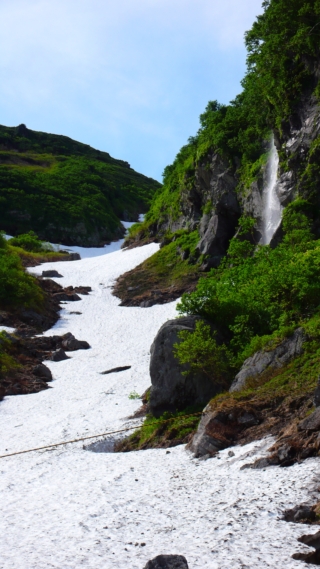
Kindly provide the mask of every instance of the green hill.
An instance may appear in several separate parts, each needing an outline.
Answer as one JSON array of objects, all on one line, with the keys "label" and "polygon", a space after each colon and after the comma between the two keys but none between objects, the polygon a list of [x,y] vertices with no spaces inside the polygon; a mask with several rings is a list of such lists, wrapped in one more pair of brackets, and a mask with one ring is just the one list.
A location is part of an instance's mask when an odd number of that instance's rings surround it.
[{"label": "green hill", "polygon": [[121,236],[124,232],[119,219],[136,220],[139,213],[146,212],[155,191],[161,186],[158,182],[134,171],[127,162],[112,158],[108,153],[97,150],[64,136],[32,131],[22,124],[17,127],[0,126],[0,197],[1,219],[0,228],[13,235],[33,230],[43,239],[61,243],[94,246]]}]

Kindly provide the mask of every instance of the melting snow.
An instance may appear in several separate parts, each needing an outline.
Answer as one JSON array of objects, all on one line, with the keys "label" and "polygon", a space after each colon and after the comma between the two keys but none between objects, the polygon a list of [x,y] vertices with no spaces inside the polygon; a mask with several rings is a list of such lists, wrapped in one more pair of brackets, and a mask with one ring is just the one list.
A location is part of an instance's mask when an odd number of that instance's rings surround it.
[{"label": "melting snow", "polygon": [[[307,528],[279,520],[282,510],[310,499],[319,478],[319,460],[311,459],[287,469],[275,467],[260,471],[240,470],[241,466],[265,454],[272,440],[267,439],[234,449],[235,456],[229,457],[228,450],[221,452],[218,457],[205,461],[194,460],[181,445],[168,451],[160,449],[121,454],[90,452],[80,443],[54,449],[1,459],[0,567],[6,569],[99,569],[142,569],[148,560],[161,553],[178,553],[186,556],[190,569],[225,569],[279,567],[302,568],[302,563],[291,559],[293,552],[308,550],[296,540]],[[58,282],[64,285],[90,285],[94,291],[77,303],[66,303],[57,324],[46,335],[70,331],[79,339],[90,342],[91,350],[70,353],[70,360],[48,363],[54,377],[51,388],[38,394],[7,397],[0,404],[0,454],[16,451],[112,430],[139,423],[128,418],[142,403],[128,398],[131,391],[142,393],[150,384],[148,369],[150,344],[162,323],[176,315],[174,303],[148,308],[123,308],[111,293],[111,286],[117,276],[131,269],[156,251],[159,246],[152,244],[137,249],[116,252],[75,262],[50,263],[32,270],[40,274],[43,269],[55,268],[65,277]],[[104,370],[130,364],[131,370],[101,376]]]}]

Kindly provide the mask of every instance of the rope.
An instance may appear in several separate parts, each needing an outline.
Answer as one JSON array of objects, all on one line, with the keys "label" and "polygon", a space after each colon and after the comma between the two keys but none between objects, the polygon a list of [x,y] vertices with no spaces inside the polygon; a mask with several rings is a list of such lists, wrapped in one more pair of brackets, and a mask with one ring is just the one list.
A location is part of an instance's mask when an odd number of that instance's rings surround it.
[{"label": "rope", "polygon": [[171,421],[175,419],[180,419],[202,415],[202,410],[201,412],[193,413],[192,414],[175,417],[171,417],[170,419],[160,421],[156,421],[144,424],[139,427],[136,426],[103,433],[95,435],[88,436],[66,441],[59,442],[54,444],[38,447],[6,454],[4,455],[0,455],[0,459],[14,456],[47,449],[53,448],[64,445],[71,444],[87,440],[120,433],[125,432],[132,430],[145,428],[154,425],[160,425]]}]

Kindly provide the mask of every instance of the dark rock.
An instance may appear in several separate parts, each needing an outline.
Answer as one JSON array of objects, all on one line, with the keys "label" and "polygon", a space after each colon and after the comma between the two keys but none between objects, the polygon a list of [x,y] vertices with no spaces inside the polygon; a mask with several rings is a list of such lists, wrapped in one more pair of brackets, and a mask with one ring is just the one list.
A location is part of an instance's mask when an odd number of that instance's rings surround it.
[{"label": "dark rock", "polygon": [[45,379],[45,381],[52,381],[52,374],[49,368],[43,364],[42,363],[37,365],[33,368],[33,374],[37,376]]},{"label": "dark rock", "polygon": [[30,309],[26,310],[21,311],[20,316],[21,320],[27,324],[39,327],[43,324],[44,319],[43,315],[40,314],[34,310]]},{"label": "dark rock", "polygon": [[144,569],[188,569],[188,565],[187,561],[185,557],[180,555],[160,555],[147,562]]},{"label": "dark rock", "polygon": [[244,427],[248,427],[256,425],[258,425],[260,421],[258,417],[252,413],[244,412],[243,414],[239,416],[237,420],[238,424]]},{"label": "dark rock", "polygon": [[297,523],[297,522],[306,521],[311,522],[316,519],[316,514],[313,509],[309,506],[302,504],[295,507],[284,512],[284,520],[288,522],[292,522]]},{"label": "dark rock", "polygon": [[298,540],[299,542],[304,544],[310,547],[313,547],[316,551],[320,551],[320,531],[319,531],[314,534],[309,535],[311,534],[301,536]]},{"label": "dark rock", "polygon": [[206,412],[206,408],[200,422],[196,433],[189,444],[188,449],[193,452],[196,458],[203,457],[207,455],[212,456],[232,444],[232,433],[226,427],[227,416],[223,417],[221,413],[213,412]]},{"label": "dark rock", "polygon": [[304,535],[297,539],[299,542],[304,544],[315,549],[315,552],[307,553],[298,553],[293,555],[292,558],[296,560],[304,561],[308,564],[320,565],[320,530],[314,534]]},{"label": "dark rock", "polygon": [[245,361],[240,371],[236,376],[230,388],[230,392],[239,391],[245,388],[248,379],[253,378],[257,378],[269,369],[273,369],[281,367],[289,361],[303,352],[303,344],[307,339],[302,328],[298,328],[292,335],[284,340],[274,349],[268,351],[265,349],[257,352]]},{"label": "dark rock", "polygon": [[120,367],[116,367],[106,371],[100,373],[103,375],[109,374],[111,373],[115,373],[127,370],[131,368],[131,366],[124,366]]},{"label": "dark rock", "polygon": [[69,256],[68,260],[71,261],[81,260],[81,257],[79,253],[77,253],[73,252],[69,254]]},{"label": "dark rock", "polygon": [[276,455],[281,466],[291,466],[294,462],[294,458],[296,454],[296,449],[293,447],[287,444],[285,444],[278,449]]},{"label": "dark rock", "polygon": [[64,350],[60,348],[52,353],[51,360],[57,362],[63,361],[64,360],[69,359]]},{"label": "dark rock", "polygon": [[166,322],[160,329],[151,347],[150,372],[151,380],[152,384],[149,403],[151,412],[156,416],[160,415],[165,411],[181,410],[191,405],[205,404],[215,395],[221,390],[221,386],[219,386],[202,374],[189,373],[183,376],[183,372],[188,371],[189,367],[185,365],[181,365],[178,360],[174,355],[174,344],[179,343],[178,332],[184,330],[192,332],[199,317],[190,316]]},{"label": "dark rock", "polygon": [[85,341],[80,341],[75,338],[71,333],[68,333],[63,336],[62,337],[62,348],[67,351],[73,351],[81,349],[89,349],[90,345]]},{"label": "dark rock", "polygon": [[301,431],[305,430],[306,431],[318,431],[320,428],[320,407],[318,407],[315,411],[302,421],[298,424],[298,430]]},{"label": "dark rock", "polygon": [[320,406],[320,376],[319,376],[316,389],[315,388],[314,397],[314,404],[316,407]]},{"label": "dark rock", "polygon": [[54,294],[53,293],[53,297],[56,301],[60,302],[67,301],[80,301],[81,299],[76,293],[70,294],[63,292],[59,292]]},{"label": "dark rock", "polygon": [[64,276],[60,274],[59,275],[58,271],[54,270],[44,270],[46,271],[42,271],[42,277],[58,278],[62,278]]}]

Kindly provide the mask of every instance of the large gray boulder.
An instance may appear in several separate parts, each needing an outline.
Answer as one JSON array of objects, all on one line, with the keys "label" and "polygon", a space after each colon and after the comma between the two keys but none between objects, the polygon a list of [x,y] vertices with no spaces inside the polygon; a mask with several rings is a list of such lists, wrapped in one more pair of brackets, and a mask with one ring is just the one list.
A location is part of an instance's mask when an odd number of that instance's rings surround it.
[{"label": "large gray boulder", "polygon": [[251,378],[257,378],[269,369],[271,370],[282,367],[292,359],[302,353],[303,349],[303,344],[307,339],[303,329],[299,327],[292,335],[284,340],[274,349],[268,351],[266,348],[257,352],[245,361],[241,369],[234,379],[229,391],[232,392],[240,391],[246,387],[247,381]]},{"label": "large gray boulder", "polygon": [[167,321],[160,329],[151,347],[150,372],[152,387],[151,387],[149,404],[151,412],[156,416],[160,416],[165,411],[172,411],[181,410],[191,405],[205,405],[215,395],[222,389],[204,374],[191,372],[184,376],[182,373],[189,370],[189,366],[180,364],[178,360],[174,355],[174,344],[179,343],[178,333],[183,330],[193,332],[196,322],[201,319],[196,316],[189,316],[181,318]]},{"label": "large gray boulder", "polygon": [[147,562],[144,569],[188,569],[188,565],[187,561],[185,557],[180,555],[160,555]]}]

